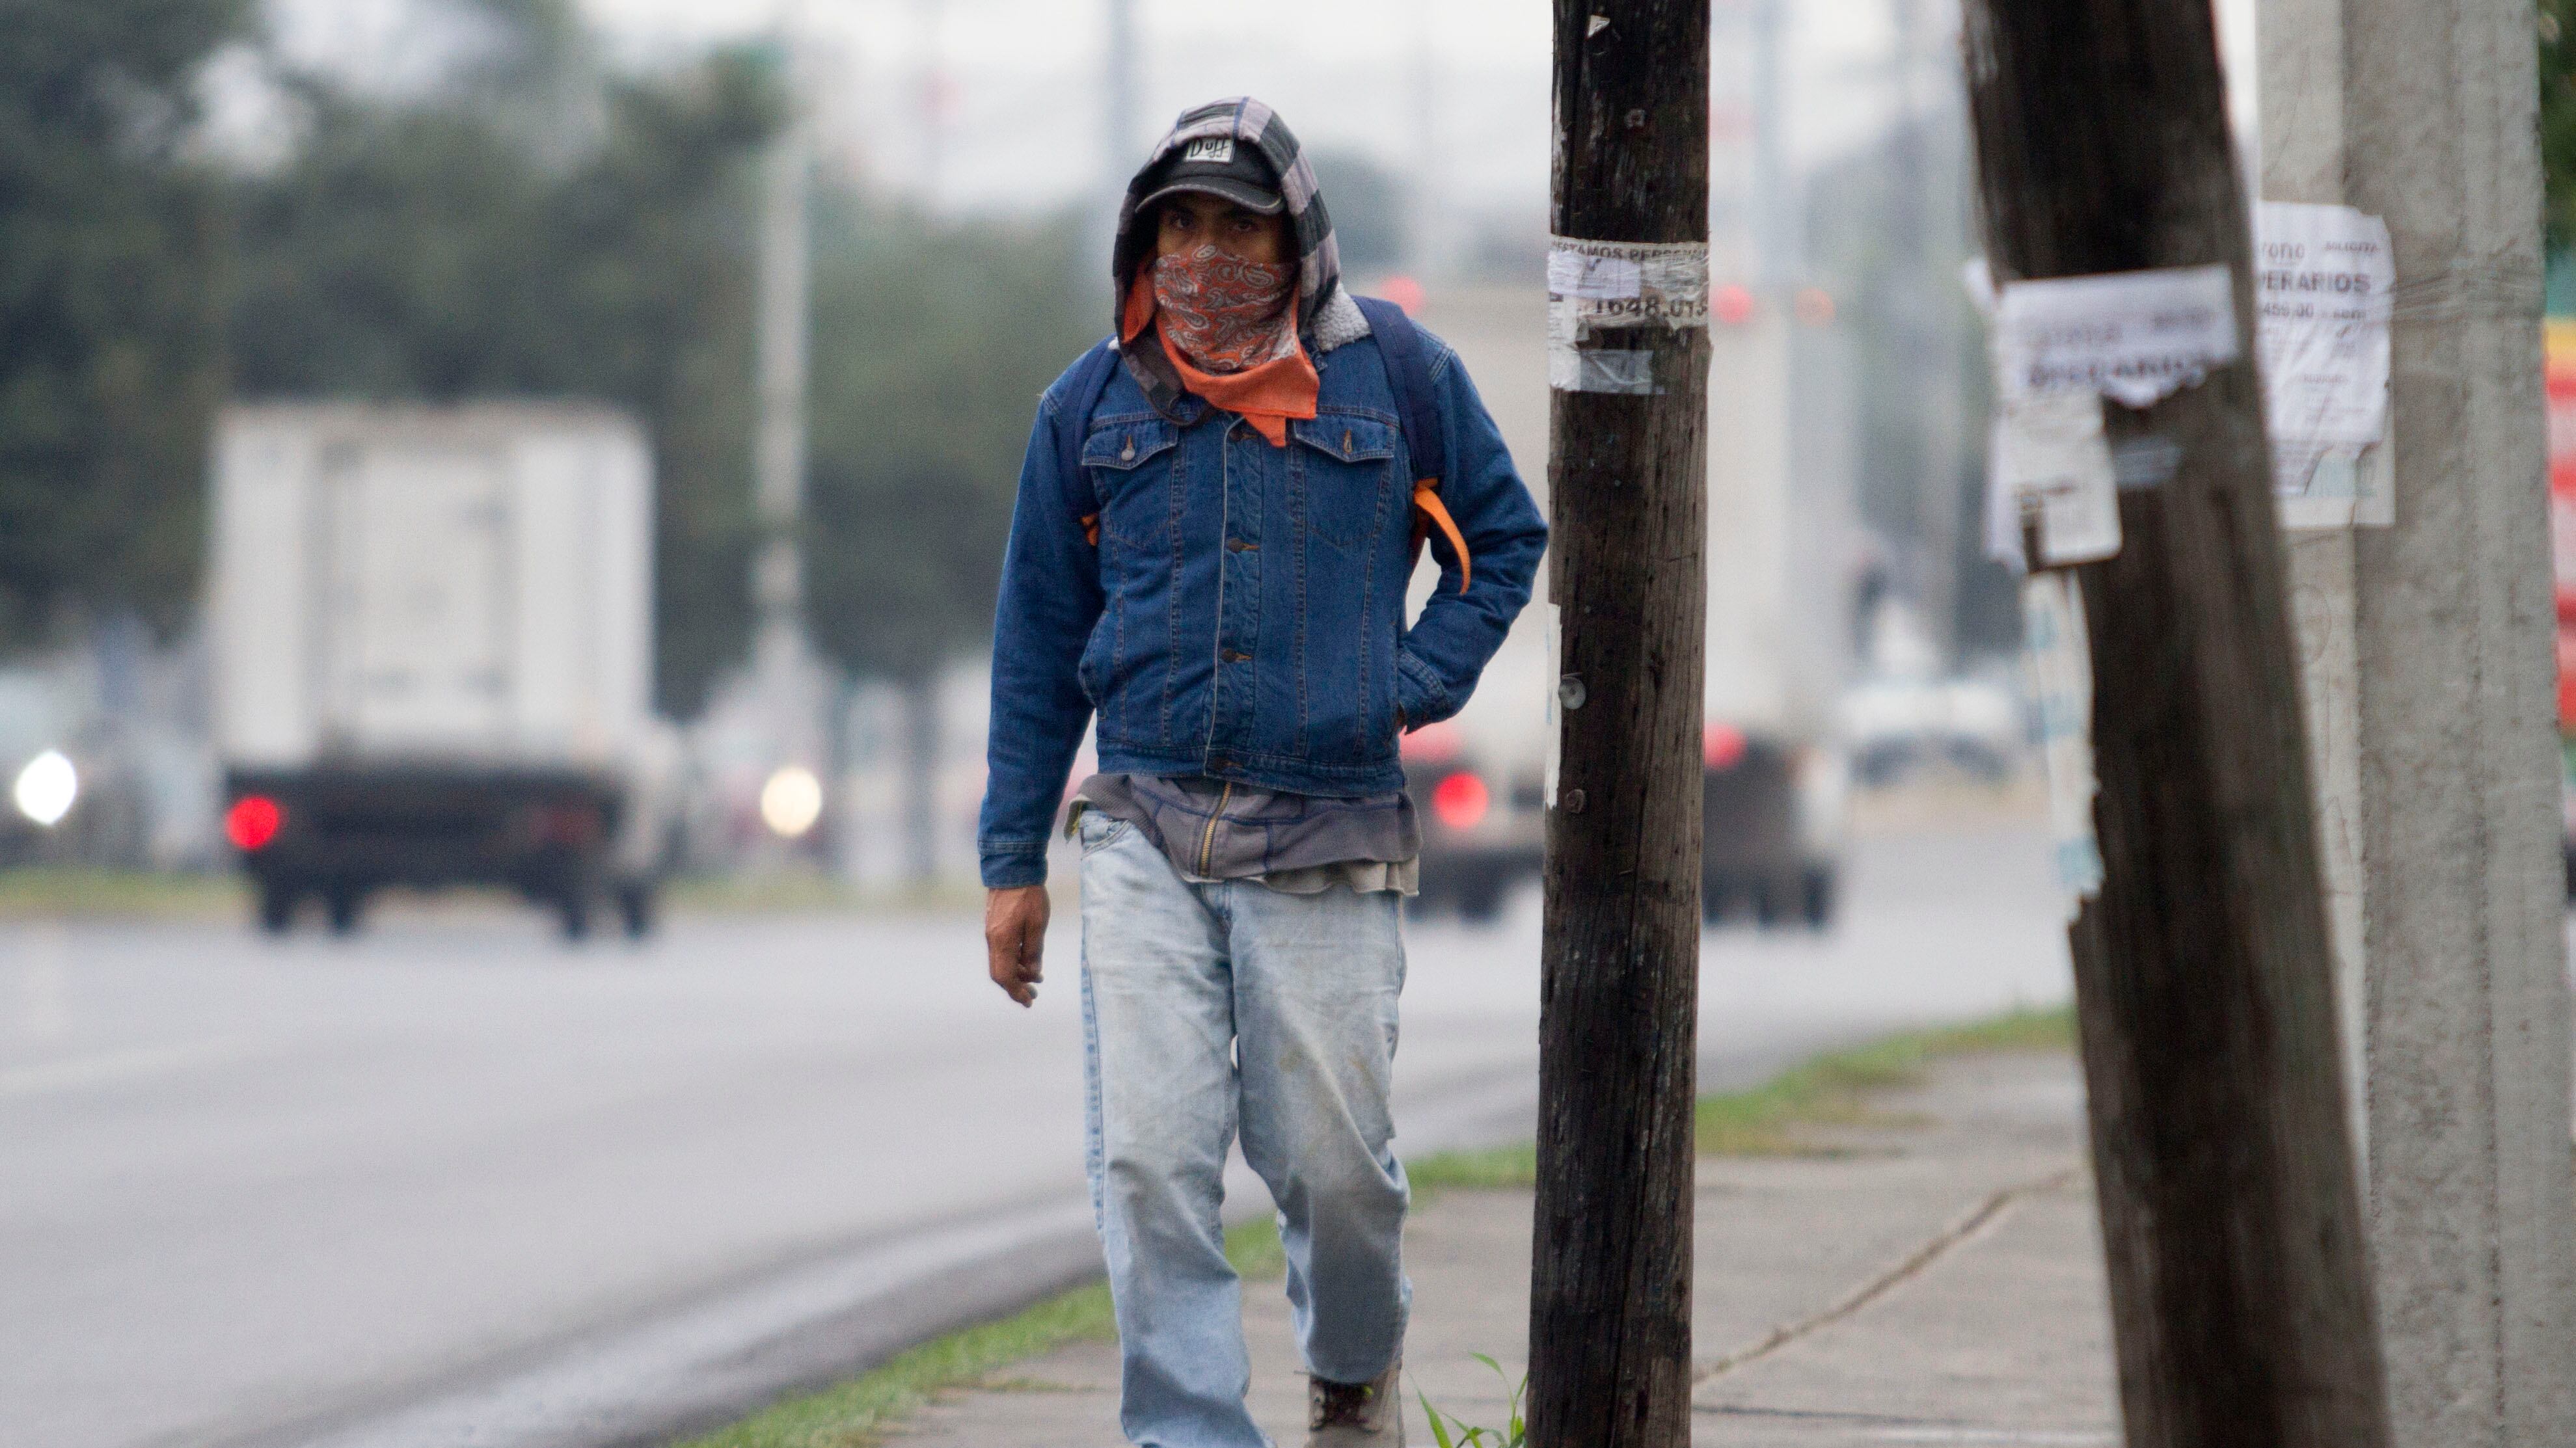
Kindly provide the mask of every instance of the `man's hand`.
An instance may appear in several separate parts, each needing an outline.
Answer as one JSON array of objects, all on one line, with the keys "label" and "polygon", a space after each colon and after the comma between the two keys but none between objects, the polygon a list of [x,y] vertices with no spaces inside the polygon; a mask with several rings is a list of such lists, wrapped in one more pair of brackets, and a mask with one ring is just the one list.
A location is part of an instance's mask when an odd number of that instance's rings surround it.
[{"label": "man's hand", "polygon": [[997,986],[1024,1008],[1032,1005],[1036,997],[1035,987],[1042,981],[1042,950],[1051,907],[1045,886],[988,889],[985,924],[990,976]]}]

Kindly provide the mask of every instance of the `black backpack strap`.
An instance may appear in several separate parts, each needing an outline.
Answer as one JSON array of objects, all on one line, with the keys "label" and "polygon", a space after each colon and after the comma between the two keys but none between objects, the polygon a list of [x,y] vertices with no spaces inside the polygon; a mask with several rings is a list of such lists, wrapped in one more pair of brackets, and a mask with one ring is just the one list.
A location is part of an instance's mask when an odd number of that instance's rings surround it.
[{"label": "black backpack strap", "polygon": [[1092,502],[1091,510],[1080,517],[1088,539],[1097,546],[1099,512],[1097,482],[1083,476],[1081,456],[1090,421],[1122,357],[1116,342],[1104,340],[1084,355],[1071,371],[1056,422],[1060,477],[1069,494],[1078,485],[1085,488]]},{"label": "black backpack strap", "polygon": [[1437,493],[1450,467],[1423,335],[1400,306],[1382,299],[1354,296],[1375,337],[1397,408],[1415,479],[1415,554],[1436,529],[1452,548],[1460,565],[1462,593],[1471,577],[1471,563],[1464,540]]}]

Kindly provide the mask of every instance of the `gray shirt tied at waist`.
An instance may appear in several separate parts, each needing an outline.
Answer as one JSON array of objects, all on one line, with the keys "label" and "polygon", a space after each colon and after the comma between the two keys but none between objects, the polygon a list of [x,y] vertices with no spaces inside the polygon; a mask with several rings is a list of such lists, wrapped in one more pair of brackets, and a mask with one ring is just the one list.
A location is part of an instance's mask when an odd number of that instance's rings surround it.
[{"label": "gray shirt tied at waist", "polygon": [[1185,879],[1198,883],[1250,879],[1289,894],[1316,894],[1343,882],[1360,892],[1391,891],[1407,896],[1416,894],[1421,833],[1409,796],[1399,791],[1348,799],[1282,793],[1215,779],[1120,773],[1092,775],[1077,789],[1068,828],[1084,808],[1097,809],[1142,831]]}]

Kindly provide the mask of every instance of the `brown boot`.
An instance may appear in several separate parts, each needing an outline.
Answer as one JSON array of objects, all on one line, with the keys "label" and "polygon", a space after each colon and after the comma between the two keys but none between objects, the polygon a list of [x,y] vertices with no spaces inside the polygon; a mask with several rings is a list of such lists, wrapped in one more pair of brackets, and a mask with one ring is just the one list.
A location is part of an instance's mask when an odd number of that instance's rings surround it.
[{"label": "brown boot", "polygon": [[1404,1430],[1400,1408],[1400,1360],[1371,1382],[1346,1385],[1310,1376],[1309,1405],[1309,1433],[1305,1448],[1404,1448]]}]

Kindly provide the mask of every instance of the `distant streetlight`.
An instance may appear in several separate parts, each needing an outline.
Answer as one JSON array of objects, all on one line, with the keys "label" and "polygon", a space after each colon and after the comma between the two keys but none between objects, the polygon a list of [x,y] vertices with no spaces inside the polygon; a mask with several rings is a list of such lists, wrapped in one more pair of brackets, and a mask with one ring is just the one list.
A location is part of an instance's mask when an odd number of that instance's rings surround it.
[{"label": "distant streetlight", "polygon": [[80,782],[73,764],[61,751],[49,749],[32,759],[18,774],[13,791],[13,802],[24,817],[41,827],[51,828],[69,813],[77,797]]},{"label": "distant streetlight", "polygon": [[823,797],[821,783],[813,772],[801,766],[791,765],[775,771],[764,784],[759,799],[759,810],[764,824],[782,839],[798,839],[808,833],[818,821],[822,811]]}]

